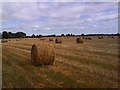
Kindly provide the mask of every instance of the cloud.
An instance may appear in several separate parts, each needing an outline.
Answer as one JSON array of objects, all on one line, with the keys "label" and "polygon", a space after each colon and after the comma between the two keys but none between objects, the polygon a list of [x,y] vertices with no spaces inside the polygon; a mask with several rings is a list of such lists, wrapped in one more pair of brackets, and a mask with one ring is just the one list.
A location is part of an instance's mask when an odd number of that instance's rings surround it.
[{"label": "cloud", "polygon": [[[114,3],[106,2],[65,2],[4,2],[2,6],[2,15],[3,15],[2,19],[2,23],[10,23],[16,22],[18,21],[22,23],[18,24],[13,23],[15,24],[14,25],[2,26],[3,30],[10,30],[14,31],[21,30],[28,33],[33,33],[33,31],[34,29],[37,34],[37,32],[41,32],[46,33],[48,30],[48,33],[54,33],[69,32],[78,33],[79,30],[83,29],[87,32],[88,30],[86,29],[92,30],[96,27],[99,31],[98,25],[96,25],[96,22],[99,22],[100,24],[101,25],[109,23],[109,25],[112,25],[112,22],[109,22],[114,20],[114,25],[116,24],[117,26],[117,21],[115,21],[118,17],[117,13],[117,3],[113,2]],[[76,30],[78,31],[74,31],[74,29]],[[117,31],[116,29],[115,33]]]}]

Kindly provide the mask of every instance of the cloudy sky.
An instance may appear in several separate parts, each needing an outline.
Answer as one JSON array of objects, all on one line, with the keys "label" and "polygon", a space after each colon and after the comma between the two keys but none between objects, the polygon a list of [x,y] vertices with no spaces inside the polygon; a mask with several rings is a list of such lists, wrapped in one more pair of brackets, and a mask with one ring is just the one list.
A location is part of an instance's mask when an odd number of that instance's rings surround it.
[{"label": "cloudy sky", "polygon": [[76,34],[82,34],[82,33],[87,34],[110,33],[117,33],[118,31],[118,3],[116,2],[3,2],[2,5],[2,11],[0,11],[1,14],[2,12],[2,19],[0,23],[0,29],[1,27],[3,31],[7,31],[16,32],[21,31],[27,33],[27,35],[38,34],[46,35],[51,34],[65,34],[69,33]]}]

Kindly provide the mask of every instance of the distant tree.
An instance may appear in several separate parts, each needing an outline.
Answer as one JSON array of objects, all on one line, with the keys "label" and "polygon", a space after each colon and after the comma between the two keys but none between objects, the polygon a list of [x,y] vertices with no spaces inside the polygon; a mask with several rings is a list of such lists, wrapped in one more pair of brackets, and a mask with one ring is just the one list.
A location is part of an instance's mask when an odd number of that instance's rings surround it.
[{"label": "distant tree", "polygon": [[9,33],[8,33],[5,31],[3,31],[2,36],[3,39],[8,39],[9,37]]},{"label": "distant tree", "polygon": [[39,33],[39,37],[42,37],[41,33],[40,35]]},{"label": "distant tree", "polygon": [[22,32],[17,32],[16,34],[16,38],[25,38],[26,37],[26,33]]},{"label": "distant tree", "polygon": [[31,37],[34,38],[36,37],[34,33]]},{"label": "distant tree", "polygon": [[61,34],[61,36],[66,36],[63,34]]},{"label": "distant tree", "polygon": [[2,39],[2,34],[0,32],[0,39]]},{"label": "distant tree", "polygon": [[70,36],[70,34],[66,34],[66,36]]},{"label": "distant tree", "polygon": [[117,33],[118,37],[120,34],[118,33]]},{"label": "distant tree", "polygon": [[8,32],[9,36],[9,38],[12,38],[13,36],[12,32]]},{"label": "distant tree", "polygon": [[81,34],[81,36],[84,36],[84,34]]}]

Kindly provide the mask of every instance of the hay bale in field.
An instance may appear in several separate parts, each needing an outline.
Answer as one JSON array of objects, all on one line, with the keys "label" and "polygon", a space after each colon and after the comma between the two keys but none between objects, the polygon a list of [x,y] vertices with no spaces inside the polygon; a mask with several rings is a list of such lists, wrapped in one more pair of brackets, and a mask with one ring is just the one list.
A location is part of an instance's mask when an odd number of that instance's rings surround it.
[{"label": "hay bale in field", "polygon": [[19,38],[19,40],[22,40],[24,38]]},{"label": "hay bale in field", "polygon": [[16,39],[16,41],[19,41],[19,39]]},{"label": "hay bale in field", "polygon": [[111,38],[114,38],[112,35]]},{"label": "hay bale in field", "polygon": [[93,40],[91,39],[93,38],[89,37],[86,39]]},{"label": "hay bale in field", "polygon": [[40,45],[33,44],[31,50],[31,59],[34,65],[52,65],[54,61],[55,57],[55,51],[53,46],[51,45],[47,45],[43,44],[45,45],[39,44]]},{"label": "hay bale in field", "polygon": [[55,41],[55,43],[62,43],[62,40],[60,38],[56,38]]},{"label": "hay bale in field", "polygon": [[98,36],[99,39],[102,39],[102,37]]},{"label": "hay bale in field", "polygon": [[87,39],[87,37],[83,38],[86,39]]},{"label": "hay bale in field", "polygon": [[10,39],[7,41],[12,41]]},{"label": "hay bale in field", "polygon": [[40,40],[45,40],[45,38],[41,38]]},{"label": "hay bale in field", "polygon": [[5,39],[1,39],[1,43],[5,43],[9,41]]},{"label": "hay bale in field", "polygon": [[53,39],[51,38],[49,38],[49,41],[53,41]]},{"label": "hay bale in field", "polygon": [[76,41],[78,43],[84,43],[82,42],[84,41],[79,38],[77,38]]}]

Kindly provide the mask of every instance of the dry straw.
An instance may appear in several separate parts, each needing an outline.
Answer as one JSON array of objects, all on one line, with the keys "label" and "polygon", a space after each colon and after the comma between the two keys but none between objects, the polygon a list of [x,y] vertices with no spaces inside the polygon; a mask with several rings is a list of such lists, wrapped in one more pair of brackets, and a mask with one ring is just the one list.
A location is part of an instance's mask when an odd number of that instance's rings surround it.
[{"label": "dry straw", "polygon": [[60,38],[56,38],[55,41],[55,43],[62,43],[62,40]]},{"label": "dry straw", "polygon": [[82,42],[84,41],[79,38],[77,38],[76,41],[78,43],[84,43]]},{"label": "dry straw", "polygon": [[51,45],[47,45],[43,44],[45,45],[41,44],[37,45],[38,44],[33,44],[31,50],[31,59],[34,65],[52,65],[54,61],[55,57],[55,51],[53,46]]}]

